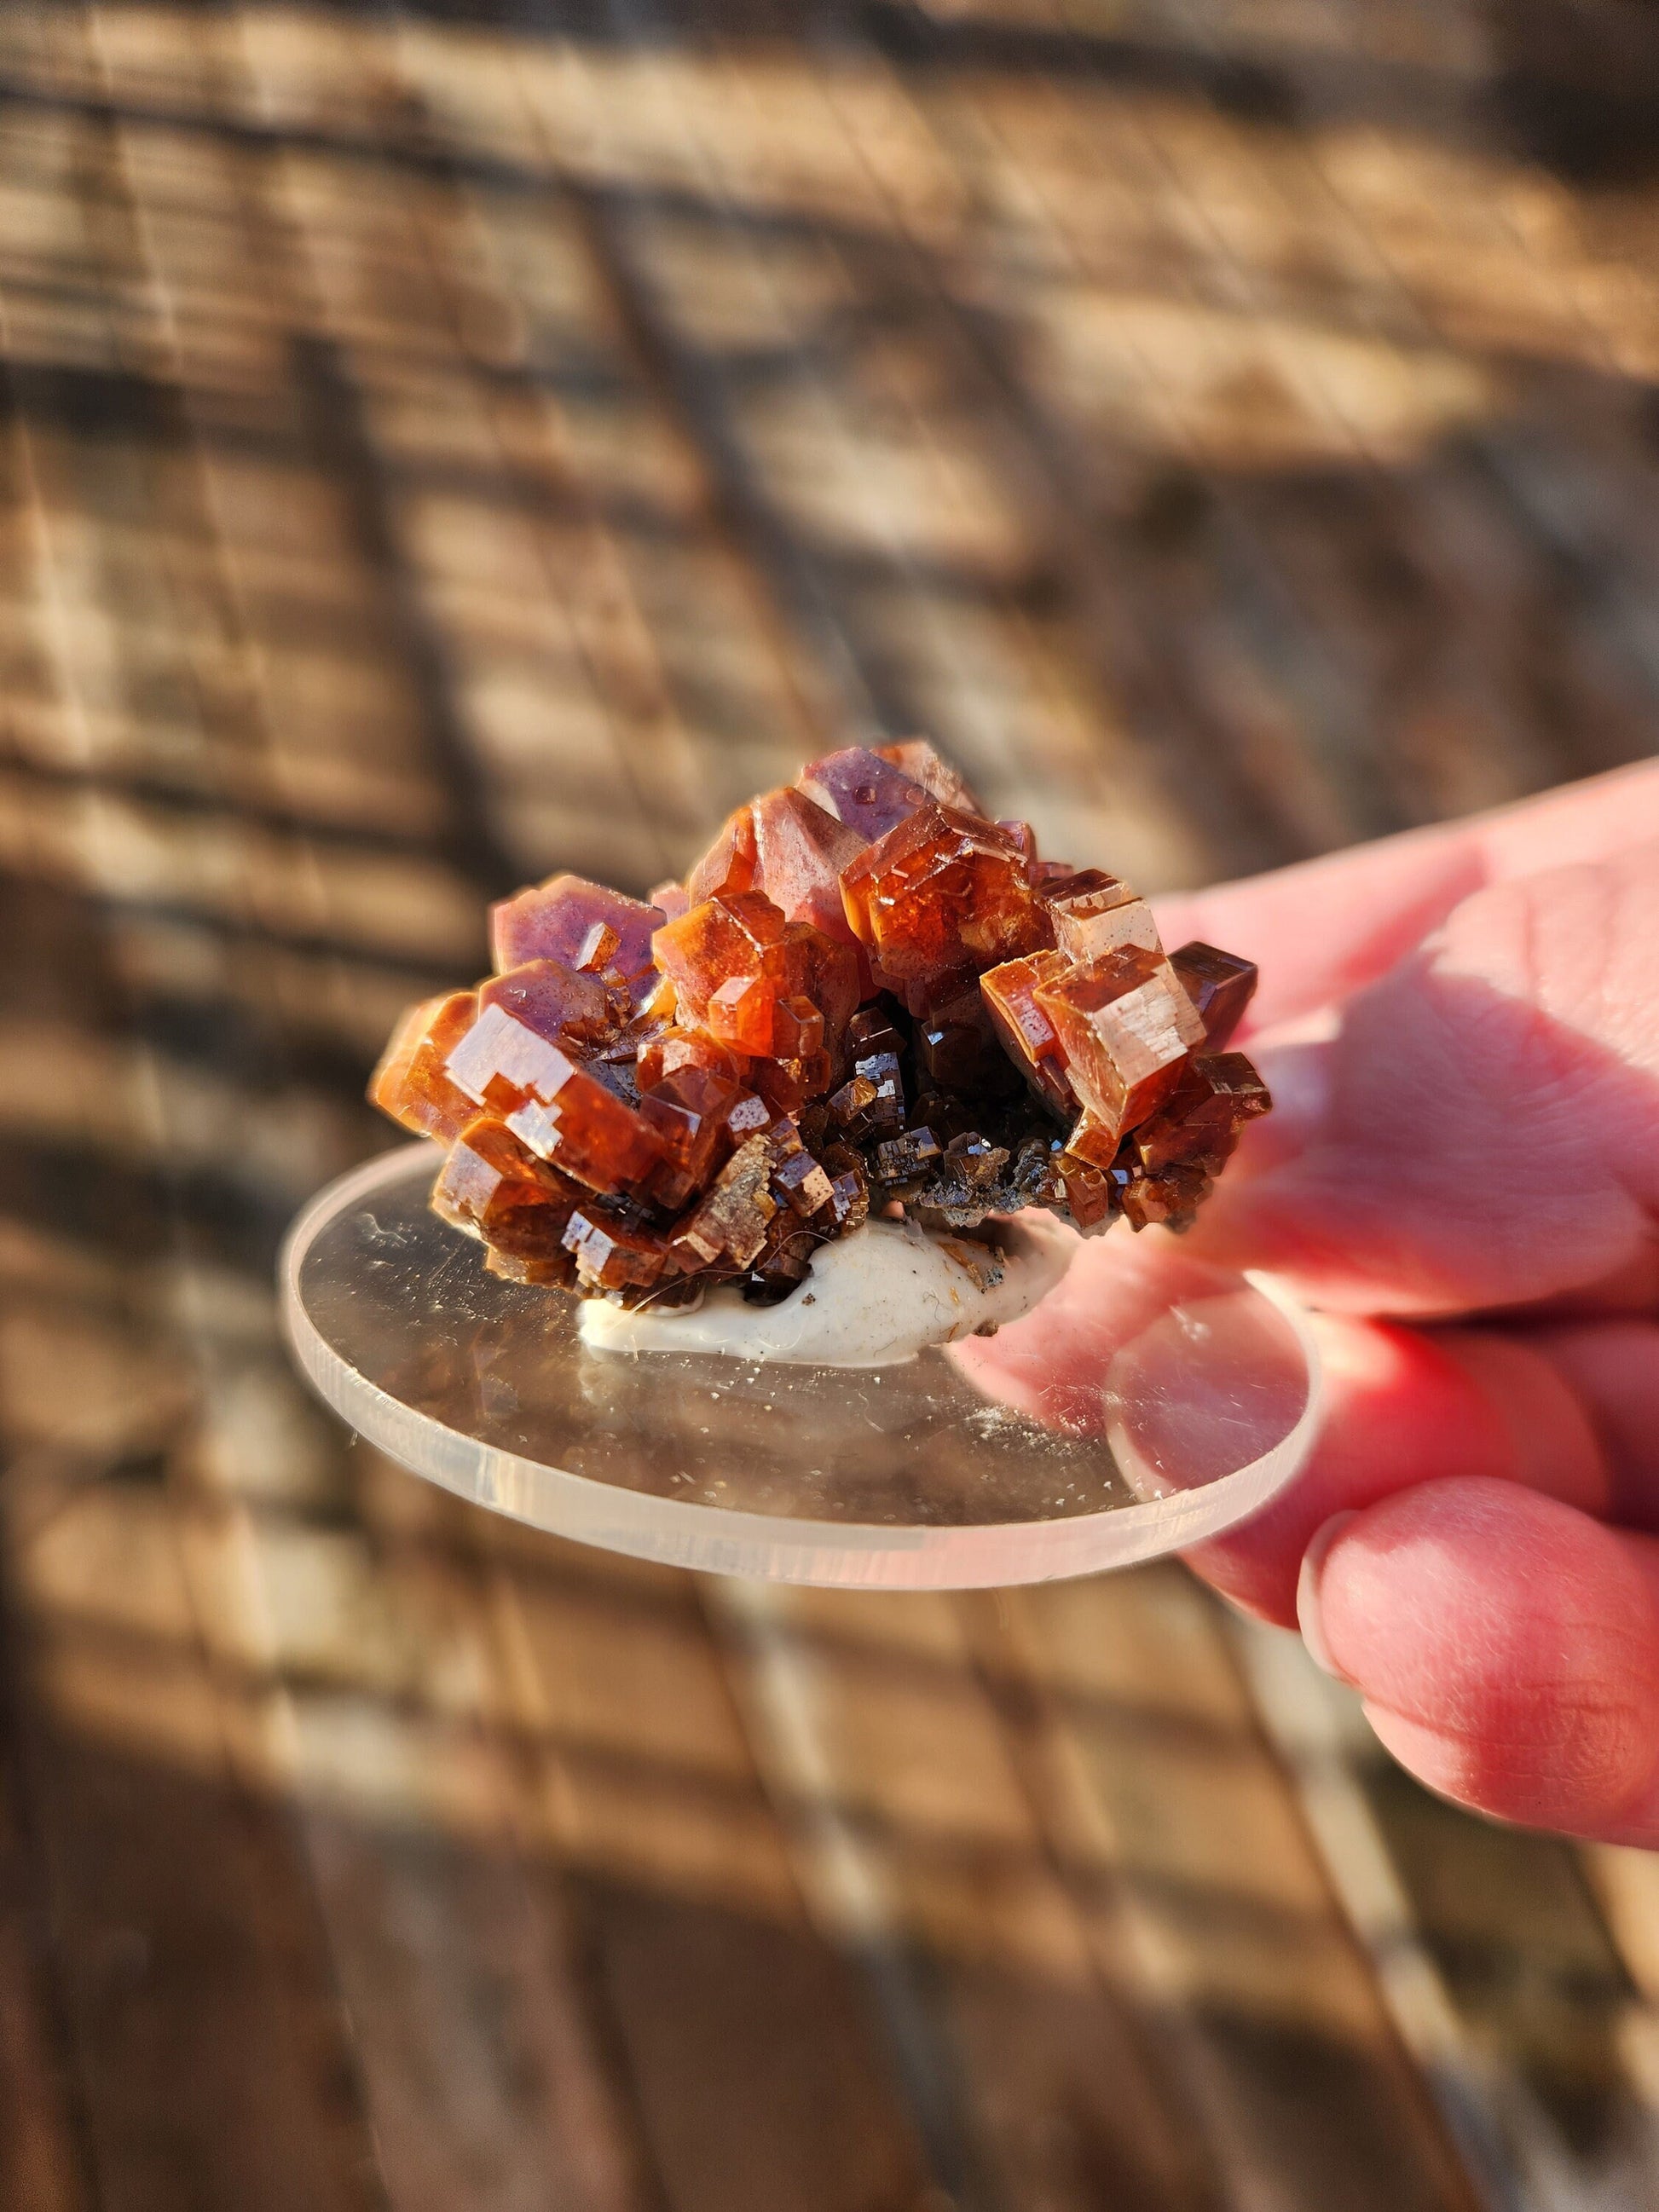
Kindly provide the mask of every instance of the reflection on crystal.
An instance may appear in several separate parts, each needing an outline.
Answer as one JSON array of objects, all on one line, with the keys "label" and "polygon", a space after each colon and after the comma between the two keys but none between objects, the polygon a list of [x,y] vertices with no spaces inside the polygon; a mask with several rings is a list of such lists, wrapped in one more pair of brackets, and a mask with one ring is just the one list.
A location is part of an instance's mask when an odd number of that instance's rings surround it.
[{"label": "reflection on crystal", "polygon": [[665,919],[660,910],[576,876],[563,873],[495,905],[490,911],[491,958],[498,974],[534,960],[550,958],[577,968],[595,923],[605,924],[617,933],[611,972],[629,984],[640,1001],[657,981],[651,953],[651,935]]},{"label": "reflection on crystal", "polygon": [[501,1122],[489,1115],[472,1119],[451,1147],[432,1194],[433,1209],[454,1225],[518,1259],[557,1264],[571,1212],[586,1194],[581,1187],[532,1155]]},{"label": "reflection on crystal", "polygon": [[804,768],[796,787],[867,843],[882,837],[929,800],[931,794],[926,784],[908,772],[904,763],[876,751],[857,747],[846,749]]},{"label": "reflection on crystal", "polygon": [[1089,1112],[1119,1134],[1162,1103],[1176,1084],[1188,1053],[1203,1040],[1202,1023],[1162,952],[1130,945],[1037,985],[1034,997],[1056,1032],[1072,1086]]},{"label": "reflection on crystal", "polygon": [[371,1079],[368,1094],[371,1102],[411,1133],[452,1142],[477,1113],[476,1101],[451,1079],[446,1069],[449,1054],[471,1027],[478,1013],[477,995],[470,992],[458,992],[410,1007],[401,1018]]},{"label": "reflection on crystal", "polygon": [[1130,945],[1156,951],[1160,943],[1150,907],[1120,879],[1098,870],[1086,870],[1045,886],[1041,895],[1051,917],[1057,947],[1073,963],[1086,963]]}]

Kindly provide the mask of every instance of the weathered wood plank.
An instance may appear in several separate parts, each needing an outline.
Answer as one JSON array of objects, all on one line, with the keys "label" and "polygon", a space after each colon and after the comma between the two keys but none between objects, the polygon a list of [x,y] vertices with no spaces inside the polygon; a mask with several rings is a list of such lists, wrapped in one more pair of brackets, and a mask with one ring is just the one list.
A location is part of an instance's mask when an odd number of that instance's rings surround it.
[{"label": "weathered wood plank", "polygon": [[1054,1848],[1114,1950],[1126,1940],[1170,2022],[1183,2077],[1234,2201],[1240,2205],[1421,2207],[1424,2212],[1462,2212],[1475,2203],[1467,2178],[1409,2066],[1282,1775],[1264,1744],[1207,1600],[1173,1568],[1012,1594],[1001,1613],[976,1605],[987,1662],[1030,1700],[1024,1743],[1028,1784]]},{"label": "weathered wood plank", "polygon": [[1104,1985],[1096,1973],[1086,1924],[1058,1878],[951,1601],[920,1596],[897,1600],[714,1583],[708,1596],[730,1638],[732,1673],[772,1794],[784,1810],[810,1906],[823,1926],[865,1957],[896,2047],[906,2054],[912,2097],[942,2147],[946,2186],[965,2205],[1083,2207],[1100,2201],[1197,2209],[1225,2201],[1164,2061],[1145,1986],[1132,1974]]}]

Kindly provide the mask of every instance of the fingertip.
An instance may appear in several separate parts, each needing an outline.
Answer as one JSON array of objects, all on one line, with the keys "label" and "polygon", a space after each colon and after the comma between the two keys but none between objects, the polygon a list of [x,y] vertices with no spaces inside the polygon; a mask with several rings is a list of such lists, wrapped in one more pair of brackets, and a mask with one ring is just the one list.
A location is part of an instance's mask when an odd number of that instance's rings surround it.
[{"label": "fingertip", "polygon": [[1335,1532],[1315,1571],[1310,1608],[1330,1669],[1360,1689],[1380,1739],[1425,1785],[1450,1798],[1510,1821],[1583,1832],[1607,1827],[1652,1787],[1659,1764],[1659,1616],[1650,1581],[1626,1538],[1567,1505],[1510,1483],[1475,1479],[1437,1482],[1388,1498]]}]

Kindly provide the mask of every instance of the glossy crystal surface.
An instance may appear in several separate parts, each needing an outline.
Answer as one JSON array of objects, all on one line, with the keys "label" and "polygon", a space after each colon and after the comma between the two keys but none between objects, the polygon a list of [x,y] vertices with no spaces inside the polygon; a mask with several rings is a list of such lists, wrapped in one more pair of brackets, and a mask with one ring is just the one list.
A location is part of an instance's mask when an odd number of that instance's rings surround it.
[{"label": "glossy crystal surface", "polygon": [[447,1219],[481,1242],[498,1275],[622,1300],[684,1301],[702,1279],[738,1281],[760,1302],[788,1294],[820,1244],[866,1219],[872,1192],[932,1226],[971,1233],[993,1215],[1042,1205],[1091,1230],[1121,1214],[1133,1226],[1188,1224],[1249,1122],[1271,1103],[1248,1060],[1225,1050],[1255,986],[1252,963],[1199,942],[1165,957],[1150,906],[1115,874],[1041,858],[1029,823],[988,819],[961,775],[922,740],[836,751],[732,813],[684,884],[659,884],[647,904],[568,873],[521,891],[491,912],[495,975],[405,1016],[376,1073],[370,1095],[402,1127],[453,1148],[434,1201]]}]

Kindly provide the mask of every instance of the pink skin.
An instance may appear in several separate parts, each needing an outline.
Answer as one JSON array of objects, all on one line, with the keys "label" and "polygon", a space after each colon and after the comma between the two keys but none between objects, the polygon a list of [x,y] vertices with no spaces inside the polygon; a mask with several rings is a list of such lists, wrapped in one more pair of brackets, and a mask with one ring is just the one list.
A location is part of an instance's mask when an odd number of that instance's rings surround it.
[{"label": "pink skin", "polygon": [[1194,1568],[1246,1611],[1303,1630],[1320,1662],[1360,1690],[1380,1739],[1432,1789],[1504,1820],[1659,1848],[1659,763],[1601,779],[1468,824],[1408,836],[1160,908],[1165,943],[1198,935],[1259,960],[1264,978],[1246,1047],[1262,1062],[1279,1110],[1253,1130],[1196,1231],[1177,1245],[1159,1231],[1091,1244],[1040,1318],[961,1350],[983,1388],[1031,1408],[1057,1410],[1098,1374],[1120,1316],[1164,1273],[1200,1261],[1273,1269],[1314,1305],[1329,1377],[1329,1417],[1311,1463],[1290,1492],[1247,1527],[1193,1553]]}]

